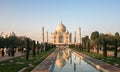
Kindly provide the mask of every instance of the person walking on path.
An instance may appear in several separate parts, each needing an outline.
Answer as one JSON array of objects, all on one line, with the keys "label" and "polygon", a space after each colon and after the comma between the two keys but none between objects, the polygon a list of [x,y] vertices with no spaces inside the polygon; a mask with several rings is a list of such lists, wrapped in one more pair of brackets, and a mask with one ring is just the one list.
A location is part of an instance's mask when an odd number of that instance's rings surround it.
[{"label": "person walking on path", "polygon": [[2,48],[2,55],[4,58],[4,48]]},{"label": "person walking on path", "polygon": [[4,51],[4,56],[7,56],[7,50],[5,46]]}]

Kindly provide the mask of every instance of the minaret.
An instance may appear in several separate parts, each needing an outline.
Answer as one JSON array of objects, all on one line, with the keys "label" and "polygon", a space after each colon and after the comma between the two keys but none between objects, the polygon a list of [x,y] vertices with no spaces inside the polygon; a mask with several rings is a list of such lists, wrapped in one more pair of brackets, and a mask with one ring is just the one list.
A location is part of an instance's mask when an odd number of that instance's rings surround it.
[{"label": "minaret", "polygon": [[79,26],[78,33],[78,43],[81,43],[81,28]]},{"label": "minaret", "polygon": [[70,43],[72,43],[72,34],[70,32]]},{"label": "minaret", "polygon": [[76,43],[76,32],[74,32],[74,43]]},{"label": "minaret", "polygon": [[44,27],[42,27],[42,41],[40,42],[44,42]]},{"label": "minaret", "polygon": [[46,33],[46,41],[48,44],[48,30]]}]

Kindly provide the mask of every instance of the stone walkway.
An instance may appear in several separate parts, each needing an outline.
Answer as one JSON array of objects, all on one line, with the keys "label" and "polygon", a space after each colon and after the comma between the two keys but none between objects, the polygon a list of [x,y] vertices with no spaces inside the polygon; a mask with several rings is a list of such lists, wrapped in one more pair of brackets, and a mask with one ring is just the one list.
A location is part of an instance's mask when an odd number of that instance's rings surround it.
[{"label": "stone walkway", "polygon": [[[114,52],[112,51],[107,51],[107,55],[110,56],[114,56]],[[103,54],[103,51],[101,49],[99,52],[101,54]],[[118,57],[120,57],[120,53],[118,51],[117,56]],[[96,50],[92,50],[92,52],[97,52]]]},{"label": "stone walkway", "polygon": [[0,56],[0,62],[3,61],[8,60],[14,58],[25,55],[20,53],[22,52],[16,52],[14,57],[8,56],[3,56],[5,57]]},{"label": "stone walkway", "polygon": [[54,67],[51,65],[53,65],[56,59],[57,54],[59,50],[60,49],[57,49],[52,53],[42,62],[34,68],[31,72],[51,72],[52,68],[50,67]]}]

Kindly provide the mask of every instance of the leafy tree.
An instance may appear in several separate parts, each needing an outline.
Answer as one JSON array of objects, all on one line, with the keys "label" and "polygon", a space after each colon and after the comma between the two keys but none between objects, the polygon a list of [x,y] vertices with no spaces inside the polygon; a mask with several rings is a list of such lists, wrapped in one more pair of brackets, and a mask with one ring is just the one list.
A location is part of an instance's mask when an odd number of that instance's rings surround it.
[{"label": "leafy tree", "polygon": [[95,39],[99,38],[99,32],[97,31],[93,32],[92,32],[91,36],[91,40],[95,40]]},{"label": "leafy tree", "polygon": [[118,32],[116,32],[115,35],[116,38],[119,38],[120,36]]},{"label": "leafy tree", "polygon": [[93,46],[96,50],[97,48],[97,53],[99,53],[99,46],[100,44],[99,33],[100,32],[96,31],[91,33],[91,37],[90,37],[92,41]]},{"label": "leafy tree", "polygon": [[4,48],[5,45],[5,41],[4,37],[0,36],[0,48]]}]

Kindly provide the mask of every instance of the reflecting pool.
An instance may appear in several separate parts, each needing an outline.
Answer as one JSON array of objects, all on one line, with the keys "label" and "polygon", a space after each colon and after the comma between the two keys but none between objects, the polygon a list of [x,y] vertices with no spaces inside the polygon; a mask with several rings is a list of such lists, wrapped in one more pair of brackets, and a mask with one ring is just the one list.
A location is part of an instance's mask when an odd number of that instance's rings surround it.
[{"label": "reflecting pool", "polygon": [[71,50],[69,49],[64,49],[63,48],[59,49],[59,50],[54,66],[52,72],[101,72],[99,71],[93,67],[81,58],[80,55],[79,55]]}]

